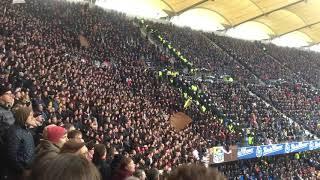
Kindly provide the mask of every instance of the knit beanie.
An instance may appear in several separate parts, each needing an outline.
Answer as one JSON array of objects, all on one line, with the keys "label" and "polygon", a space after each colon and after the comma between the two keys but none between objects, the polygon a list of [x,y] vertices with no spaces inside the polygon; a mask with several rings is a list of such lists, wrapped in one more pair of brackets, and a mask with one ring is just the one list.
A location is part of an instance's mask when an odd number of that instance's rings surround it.
[{"label": "knit beanie", "polygon": [[11,91],[11,90],[8,86],[1,84],[0,87],[0,96],[4,95],[6,92]]},{"label": "knit beanie", "polygon": [[49,140],[47,138],[47,134],[48,128],[55,126],[57,126],[55,124],[51,124],[47,126],[43,129],[42,137],[43,135],[43,139]]},{"label": "knit beanie", "polygon": [[63,146],[60,151],[60,153],[77,153],[84,145],[85,147],[85,143],[83,142],[78,142],[75,140],[68,140]]},{"label": "knit beanie", "polygon": [[13,112],[15,119],[15,124],[22,126],[24,126],[32,110],[30,107],[26,107],[22,106],[23,107],[20,107],[16,109],[15,108]]},{"label": "knit beanie", "polygon": [[54,143],[58,143],[61,138],[67,133],[65,129],[63,127],[57,126],[52,126],[47,128],[47,132],[46,137],[47,135],[47,140]]}]

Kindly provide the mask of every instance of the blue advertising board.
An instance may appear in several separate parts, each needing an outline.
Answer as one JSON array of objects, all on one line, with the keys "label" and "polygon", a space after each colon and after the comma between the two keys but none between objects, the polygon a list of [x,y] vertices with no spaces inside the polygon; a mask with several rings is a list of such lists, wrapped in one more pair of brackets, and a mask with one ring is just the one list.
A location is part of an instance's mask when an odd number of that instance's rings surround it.
[{"label": "blue advertising board", "polygon": [[312,141],[294,142],[290,143],[280,144],[275,144],[258,146],[240,147],[238,147],[238,154],[237,152],[238,159],[247,159],[260,157],[267,156],[271,156],[284,154],[298,152],[310,151],[318,149],[320,149],[320,140],[314,140]]}]

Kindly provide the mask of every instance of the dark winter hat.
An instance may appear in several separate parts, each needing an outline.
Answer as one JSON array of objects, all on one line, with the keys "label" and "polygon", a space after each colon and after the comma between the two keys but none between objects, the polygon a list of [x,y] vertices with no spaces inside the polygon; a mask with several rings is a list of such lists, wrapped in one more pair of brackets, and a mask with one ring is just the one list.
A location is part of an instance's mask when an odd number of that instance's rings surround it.
[{"label": "dark winter hat", "polygon": [[11,91],[11,89],[7,86],[3,84],[1,84],[0,87],[0,96],[4,95],[6,92]]}]

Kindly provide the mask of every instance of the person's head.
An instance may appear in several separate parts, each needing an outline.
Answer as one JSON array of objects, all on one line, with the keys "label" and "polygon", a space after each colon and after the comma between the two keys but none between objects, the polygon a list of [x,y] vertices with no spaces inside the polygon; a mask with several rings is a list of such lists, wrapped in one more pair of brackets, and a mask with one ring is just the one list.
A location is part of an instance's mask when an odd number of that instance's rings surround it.
[{"label": "person's head", "polygon": [[21,89],[22,88],[17,88],[15,91],[15,99],[19,100],[22,96]]},{"label": "person's head", "polygon": [[151,169],[147,172],[147,179],[150,180],[159,180],[160,178],[160,173],[158,169],[153,168]]},{"label": "person's head", "polygon": [[42,104],[38,104],[37,106],[37,110],[40,112],[44,111],[43,110],[43,105]]},{"label": "person's head", "polygon": [[57,126],[50,126],[52,127],[48,127],[46,133],[47,140],[51,142],[61,148],[68,139],[67,136],[67,132],[63,127]]},{"label": "person's head", "polygon": [[86,145],[88,148],[88,150],[93,150],[93,152],[96,145],[96,141],[94,140],[92,140],[88,142],[87,141]]},{"label": "person's head", "polygon": [[15,119],[15,124],[22,127],[35,126],[37,126],[35,118],[33,117],[33,113],[31,108],[30,107],[26,107],[20,106],[22,107],[15,108],[13,112]]},{"label": "person's head", "polygon": [[86,145],[88,149],[90,154],[93,156],[94,152],[94,150],[96,143],[94,140],[92,140],[88,142],[87,141]]},{"label": "person's head", "polygon": [[65,122],[64,127],[67,131],[68,132],[73,131],[71,130],[75,130],[75,128],[73,124],[69,123],[66,123]]},{"label": "person's head", "polygon": [[138,178],[140,179],[138,180],[145,180],[146,178],[146,174],[144,170],[139,169],[137,170],[133,173],[133,177],[134,176]]},{"label": "person's head", "polygon": [[94,148],[94,152],[92,161],[94,162],[92,163],[97,163],[102,160],[105,160],[106,158],[106,148],[104,144],[96,144]]},{"label": "person's head", "polygon": [[51,124],[45,127],[44,128],[42,134],[43,139],[47,140],[48,127],[49,128],[57,125],[54,124]]},{"label": "person's head", "polygon": [[207,168],[203,166],[197,165],[191,164],[193,165],[183,165],[172,171],[167,180],[225,180],[226,178],[216,169],[211,168]]},{"label": "person's head", "polygon": [[0,85],[0,104],[8,108],[11,108],[13,106],[14,102],[14,95],[9,87],[8,87],[4,85]]},{"label": "person's head", "polygon": [[127,157],[122,157],[122,159],[120,161],[119,166],[119,170],[123,170],[127,171],[131,173],[135,172],[135,164],[133,160],[131,158]]},{"label": "person's head", "polygon": [[107,151],[108,157],[114,158],[113,157],[117,154],[118,154],[117,149],[116,151],[115,147],[111,147],[107,149]]},{"label": "person's head", "polygon": [[69,131],[67,136],[69,140],[70,139],[75,140],[75,141],[80,142],[84,142],[83,138],[82,137],[82,132],[78,130],[72,130],[70,131]]},{"label": "person's head", "polygon": [[47,167],[41,172],[37,173],[38,177],[33,177],[33,180],[57,180],[55,179],[64,180],[99,180],[101,179],[100,174],[96,167],[84,157],[82,156],[77,155],[68,153],[63,153],[65,154],[60,154],[58,155],[48,163]]},{"label": "person's head", "polygon": [[88,152],[88,151],[87,147],[86,147],[84,142],[79,142],[75,140],[68,140],[62,147],[60,151],[60,153],[70,153],[80,155],[82,155],[86,157]]}]

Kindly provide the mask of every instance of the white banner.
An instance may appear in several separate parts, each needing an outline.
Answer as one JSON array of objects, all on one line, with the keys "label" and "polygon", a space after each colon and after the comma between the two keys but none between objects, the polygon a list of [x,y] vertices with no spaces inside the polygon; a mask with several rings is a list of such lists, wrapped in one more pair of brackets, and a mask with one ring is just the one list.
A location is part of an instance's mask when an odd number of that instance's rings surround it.
[{"label": "white banner", "polygon": [[13,0],[12,3],[13,4],[25,3],[25,0]]}]

